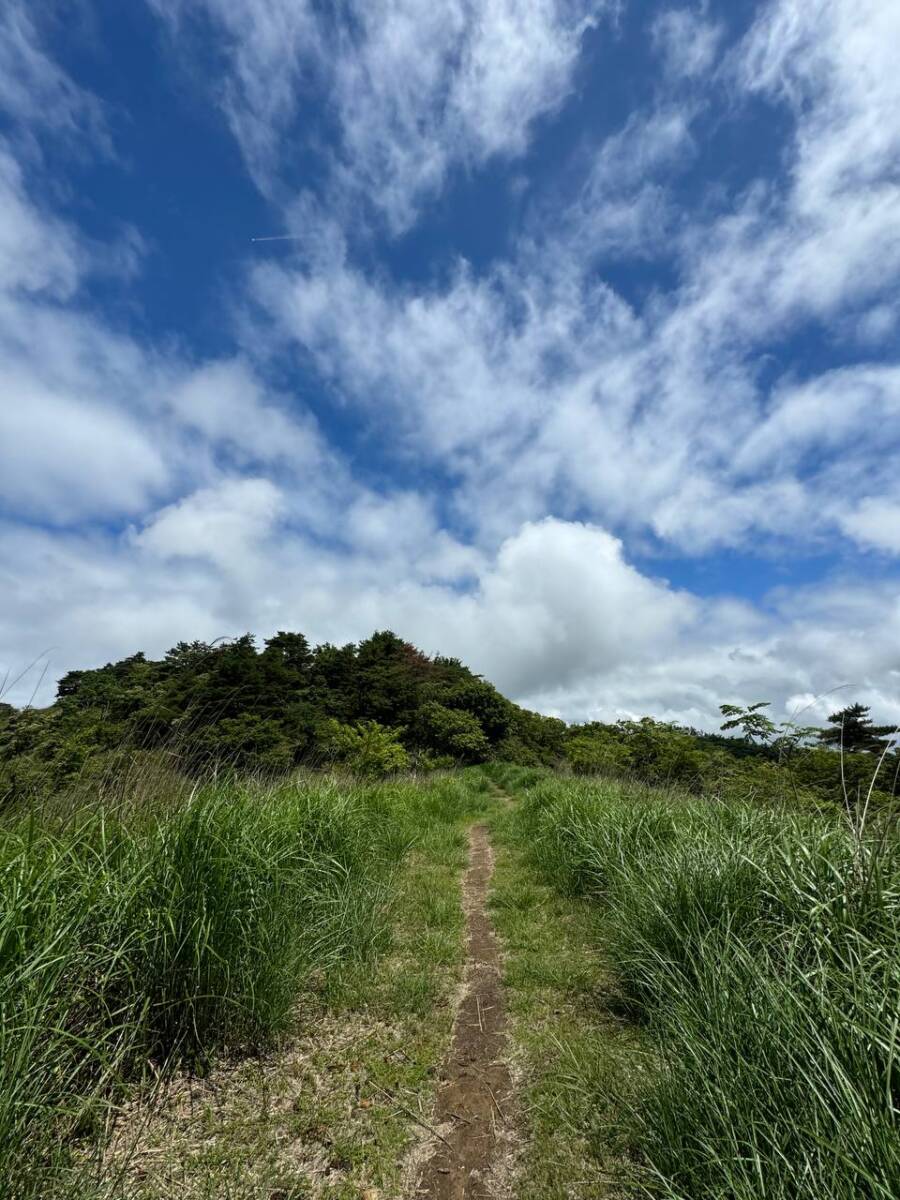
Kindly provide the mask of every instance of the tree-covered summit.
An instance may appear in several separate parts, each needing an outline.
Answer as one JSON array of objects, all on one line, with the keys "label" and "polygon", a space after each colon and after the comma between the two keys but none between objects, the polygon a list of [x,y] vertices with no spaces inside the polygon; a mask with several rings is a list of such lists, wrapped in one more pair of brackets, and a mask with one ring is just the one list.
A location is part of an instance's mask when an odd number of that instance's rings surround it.
[{"label": "tree-covered summit", "polygon": [[280,771],[299,765],[346,759],[362,771],[483,761],[498,756],[536,762],[551,761],[560,753],[565,723],[523,710],[456,659],[427,655],[388,630],[357,643],[312,645],[302,633],[280,631],[259,646],[252,635],[213,642],[180,642],[158,660],[139,653],[99,668],[69,671],[59,682],[56,702],[47,709],[15,710],[6,705],[0,715],[0,781],[7,793],[20,791],[35,781],[62,783],[86,770],[96,772],[121,751],[165,751],[188,770],[222,763],[246,770]]},{"label": "tree-covered summit", "polygon": [[388,630],[357,643],[312,645],[302,633],[281,631],[259,644],[251,634],[213,642],[181,641],[157,660],[138,653],[99,668],[69,671],[59,682],[56,702],[41,710],[0,704],[0,805],[67,790],[74,784],[120,791],[125,775],[137,786],[160,770],[196,777],[227,769],[278,775],[298,767],[344,766],[360,776],[383,776],[399,771],[503,760],[529,765],[557,765],[580,774],[632,778],[726,799],[753,797],[761,801],[824,802],[863,809],[869,795],[881,805],[900,792],[900,755],[886,726],[874,726],[860,703],[832,715],[827,730],[768,719],[766,702],[722,705],[724,736],[645,718],[571,725],[521,708],[455,658],[428,655]]}]

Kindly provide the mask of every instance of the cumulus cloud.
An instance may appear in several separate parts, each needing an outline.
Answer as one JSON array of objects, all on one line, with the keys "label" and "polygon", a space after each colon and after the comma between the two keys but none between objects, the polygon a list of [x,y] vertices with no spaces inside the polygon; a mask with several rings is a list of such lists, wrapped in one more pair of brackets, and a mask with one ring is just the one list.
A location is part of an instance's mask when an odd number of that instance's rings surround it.
[{"label": "cumulus cloud", "polygon": [[622,543],[598,527],[548,518],[540,522],[527,524],[500,545],[494,565],[483,575],[471,606],[469,655],[477,654],[489,671],[516,695],[531,694],[551,679],[565,688],[586,677],[595,679],[625,662],[650,661],[662,645],[675,641],[694,616],[695,605],[691,598],[640,574],[624,560]]},{"label": "cumulus cloud", "polygon": [[[284,520],[291,501],[261,480],[225,480],[153,515],[138,534],[112,539],[107,535],[0,530],[6,548],[0,573],[10,601],[0,617],[0,664],[20,666],[50,646],[51,678],[63,669],[130,653],[138,646],[158,655],[184,635],[212,638],[252,630],[264,636],[279,628],[301,629],[315,640],[351,641],[390,626],[431,652],[457,654],[523,703],[573,719],[610,719],[649,713],[707,728],[718,727],[720,702],[772,699],[776,715],[790,715],[813,701],[816,716],[860,695],[886,720],[900,719],[900,603],[892,588],[846,582],[776,593],[763,610],[729,597],[701,600],[636,570],[627,560],[620,542],[598,526],[549,519],[526,524],[477,565],[473,587],[462,589],[417,574],[413,563],[427,537],[387,564],[301,536],[284,537]],[[33,681],[25,678],[15,699],[28,700]]]},{"label": "cumulus cloud", "polygon": [[893,554],[900,554],[900,497],[872,496],[863,498],[853,511],[842,514],[841,521],[844,528],[860,544]]},{"label": "cumulus cloud", "polygon": [[46,389],[31,375],[0,367],[0,386],[6,399],[0,411],[0,498],[15,505],[22,514],[65,523],[117,511],[132,512],[143,509],[149,497],[164,486],[168,472],[160,454],[137,423],[113,407]]},{"label": "cumulus cloud", "polygon": [[159,511],[135,538],[138,546],[163,559],[202,559],[228,568],[232,571],[246,572],[248,566],[259,567],[257,556],[269,537],[283,505],[278,489],[267,479],[242,478],[222,481],[218,486],[199,490]]}]

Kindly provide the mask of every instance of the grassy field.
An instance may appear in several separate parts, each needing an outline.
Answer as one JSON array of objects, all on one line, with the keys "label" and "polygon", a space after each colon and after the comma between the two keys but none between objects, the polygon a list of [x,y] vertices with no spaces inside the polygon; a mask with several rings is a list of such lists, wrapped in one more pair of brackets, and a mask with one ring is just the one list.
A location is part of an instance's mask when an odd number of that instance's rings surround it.
[{"label": "grassy field", "polygon": [[714,802],[658,790],[497,765],[369,786],[312,775],[278,786],[229,782],[125,804],[95,803],[5,819],[0,834],[0,1194],[14,1200],[158,1200],[176,1193],[187,1198],[385,1200],[411,1195],[464,971],[460,878],[466,859],[466,825],[487,820],[498,857],[489,909],[502,944],[515,1129],[499,1195],[527,1200],[644,1196],[670,1200],[891,1200],[899,1194],[900,855],[894,830],[883,821],[856,830],[841,813]]},{"label": "grassy field", "polygon": [[[182,1064],[205,1070],[218,1058],[257,1054],[294,1029],[305,1013],[348,1005],[369,965],[392,950],[396,907],[410,885],[406,864],[415,849],[436,861],[464,843],[459,824],[485,804],[484,789],[440,776],[428,784],[400,783],[364,787],[320,779],[276,787],[230,784],[201,788],[174,804],[146,801],[137,807],[94,805],[74,811],[8,820],[0,833],[0,1194],[19,1199],[97,1191],[92,1149],[102,1147],[117,1103]],[[395,1011],[427,1008],[435,953],[398,977],[390,1003]]]},{"label": "grassy field", "polygon": [[630,1062],[638,1046],[638,1031],[613,1013],[606,1001],[610,988],[609,970],[598,942],[598,914],[580,899],[560,893],[529,860],[515,811],[499,814],[492,822],[499,853],[491,908],[505,951],[504,975],[513,1042],[512,1067],[518,1086],[519,1155],[513,1173],[512,1195],[518,1200],[595,1200],[615,1196],[623,1174],[624,1144],[609,1093],[620,1077],[620,1064]]},{"label": "grassy field", "polygon": [[[639,1038],[613,1037],[585,1057],[568,1085],[581,1107],[561,1124],[600,1143],[600,1158],[626,1146],[630,1162],[619,1175],[619,1186],[634,1194],[673,1198],[888,1200],[900,1194],[900,1142],[897,1120],[900,1097],[900,860],[895,829],[853,830],[842,816],[727,805],[618,784],[584,783],[514,768],[494,768],[493,776],[521,798],[510,833],[524,860],[561,896],[576,899],[596,917],[595,942],[608,972],[610,990],[597,1001],[611,1018],[627,1016]],[[537,1065],[534,1086],[541,1087],[548,1071]]]}]

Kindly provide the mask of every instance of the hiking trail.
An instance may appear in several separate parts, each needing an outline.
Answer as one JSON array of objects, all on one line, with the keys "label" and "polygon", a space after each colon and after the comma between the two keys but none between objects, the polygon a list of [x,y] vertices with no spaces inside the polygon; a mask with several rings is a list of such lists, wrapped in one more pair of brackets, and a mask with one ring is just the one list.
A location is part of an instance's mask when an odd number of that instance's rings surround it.
[{"label": "hiking trail", "polygon": [[445,1130],[421,1175],[416,1195],[434,1200],[489,1200],[493,1195],[490,1175],[499,1158],[503,1138],[510,1128],[509,1106],[512,1090],[510,1074],[504,1056],[506,1049],[506,1019],[499,944],[486,904],[494,868],[494,855],[486,825],[476,824],[469,829],[470,856],[462,890],[466,919],[466,962],[464,994],[455,1019],[450,1048],[442,1069],[442,1082],[436,1098],[434,1121],[439,1130]]}]

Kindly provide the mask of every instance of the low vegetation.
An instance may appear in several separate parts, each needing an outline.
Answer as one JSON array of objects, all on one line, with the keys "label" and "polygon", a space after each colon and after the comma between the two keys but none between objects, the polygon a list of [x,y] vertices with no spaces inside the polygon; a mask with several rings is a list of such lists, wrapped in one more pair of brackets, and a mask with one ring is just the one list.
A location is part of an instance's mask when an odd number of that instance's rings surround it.
[{"label": "low vegetation", "polygon": [[389,943],[393,876],[410,847],[464,816],[471,794],[436,781],[425,789],[412,783],[365,786],[301,780],[272,787],[239,782],[203,786],[176,800],[164,796],[139,807],[104,804],[6,819],[0,835],[0,1192],[11,1197],[47,1196],[52,1178],[67,1175],[73,1145],[102,1130],[107,1103],[146,1075],[156,1075],[178,1061],[204,1065],[216,1052],[259,1049],[292,1024],[304,991],[326,988],[334,971],[368,959]]},{"label": "low vegetation", "polygon": [[[616,1113],[608,1098],[618,1062],[629,1062],[640,1049],[640,1032],[602,1002],[610,987],[610,969],[598,937],[599,915],[595,907],[559,890],[530,860],[529,845],[518,814],[512,806],[492,819],[498,853],[491,912],[505,950],[504,978],[513,1045],[512,1064],[518,1087],[519,1148],[508,1192],[518,1200],[596,1200],[623,1196],[617,1185],[622,1180],[625,1139],[614,1127]],[[531,769],[498,765],[488,770],[512,789],[526,781]]]},{"label": "low vegetation", "polygon": [[205,1073],[178,1070],[157,1089],[138,1089],[134,1100],[119,1110],[98,1171],[105,1200],[167,1200],[175,1194],[187,1200],[274,1200],[382,1200],[410,1196],[429,1130],[414,1118],[429,1119],[454,1013],[464,960],[461,873],[466,863],[467,839],[462,821],[484,813],[492,804],[483,780],[458,772],[438,776],[416,790],[410,851],[391,879],[388,916],[390,930],[379,953],[335,964],[313,990],[303,989],[286,1034],[259,1054],[220,1056]]},{"label": "low vegetation", "polygon": [[[141,655],[62,678],[56,703],[41,710],[0,705],[0,1193],[14,1200],[118,1195],[107,1172],[114,1167],[138,1200],[180,1193],[250,1197],[400,1195],[411,1127],[426,1129],[462,954],[459,885],[468,819],[489,815],[500,853],[492,911],[505,946],[507,996],[524,1117],[515,1195],[545,1199],[635,1194],[670,1200],[893,1200],[900,1180],[900,850],[896,833],[899,751],[859,703],[834,713],[825,731],[771,722],[764,703],[722,706],[723,734],[710,734],[648,719],[571,726],[521,709],[456,660],[427,656],[388,632],[356,645],[310,647],[303,635],[279,633],[258,649],[250,636],[217,645],[182,643],[158,662]],[[155,1122],[151,1098],[228,1063],[229,1097],[194,1141]],[[158,1168],[131,1172],[121,1112],[141,1111]],[[309,1194],[307,1149],[328,1178]],[[336,1045],[354,1056],[339,1071]]]},{"label": "low vegetation", "polygon": [[708,733],[648,718],[571,726],[567,731],[563,749],[564,761],[576,775],[623,779],[662,787],[675,786],[690,793],[736,802],[775,803],[810,808],[889,806],[900,793],[900,751],[890,743],[896,730],[872,724],[863,705],[852,705],[831,715],[827,728],[799,727],[788,722],[776,727],[760,710],[768,705],[756,704],[744,709],[736,705],[722,705],[723,730],[740,730],[740,737]]},{"label": "low vegetation", "polygon": [[767,703],[721,705],[727,737],[650,719],[571,724],[522,709],[456,659],[427,655],[385,630],[357,644],[311,646],[303,634],[279,632],[258,648],[250,635],[216,643],[182,642],[157,661],[140,653],[97,669],[71,671],[60,680],[56,702],[42,710],[0,703],[0,807],[38,804],[61,793],[138,791],[167,772],[202,779],[224,769],[276,778],[298,769],[341,767],[362,778],[382,778],[411,769],[422,771],[501,761],[533,766],[563,766],[576,774],[635,780],[728,799],[818,805],[884,805],[900,794],[900,749],[890,746],[892,730],[872,724],[866,708],[858,703],[833,714],[826,730],[772,722],[765,714]]},{"label": "low vegetation", "polygon": [[624,1177],[641,1194],[668,1198],[760,1200],[778,1197],[890,1200],[900,1180],[898,1014],[900,1010],[900,851],[888,819],[861,828],[833,814],[719,801],[621,784],[565,781],[547,774],[513,772],[510,782],[525,797],[517,813],[518,839],[543,878],[562,892],[583,897],[599,916],[598,941],[615,986],[612,1006],[643,1028],[643,1053],[622,1055],[597,1088],[596,1108],[606,1110],[610,1091],[617,1093],[619,1127],[636,1158]]}]

